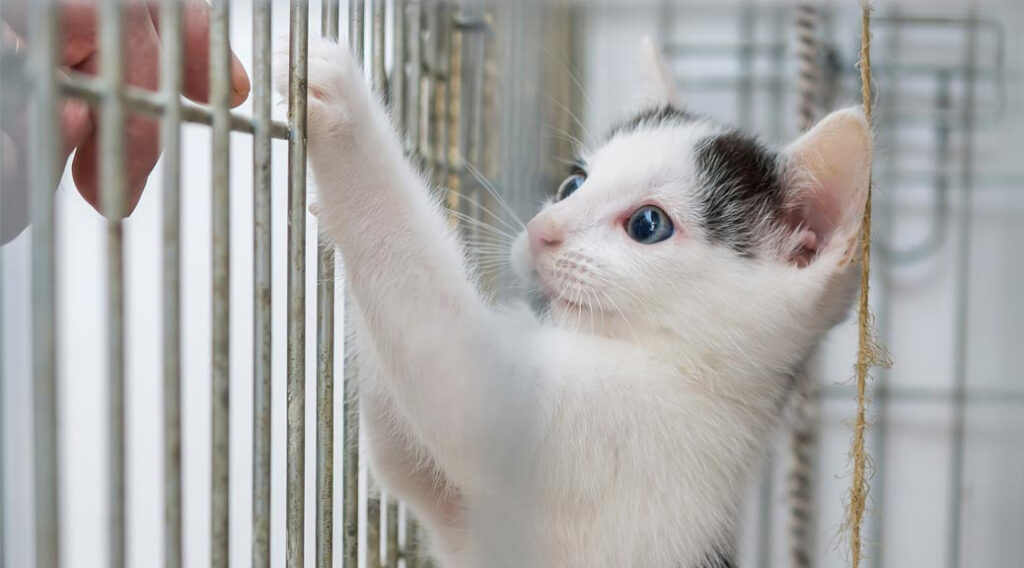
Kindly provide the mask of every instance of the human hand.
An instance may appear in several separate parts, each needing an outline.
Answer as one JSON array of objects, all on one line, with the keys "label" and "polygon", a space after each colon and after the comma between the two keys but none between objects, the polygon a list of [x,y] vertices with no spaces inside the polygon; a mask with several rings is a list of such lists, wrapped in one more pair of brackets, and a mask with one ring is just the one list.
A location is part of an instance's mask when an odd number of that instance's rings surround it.
[{"label": "human hand", "polygon": [[[61,110],[62,148],[64,161],[77,148],[72,167],[72,175],[81,196],[99,210],[99,109],[90,107],[80,101],[68,99]],[[158,90],[161,41],[159,30],[160,2],[124,2],[125,82],[129,85],[150,90]],[[60,7],[62,36],[58,56],[63,68],[93,74],[99,72],[99,28],[96,2],[89,0],[66,0]],[[183,95],[197,102],[207,102],[209,95],[209,5],[201,0],[184,0],[183,41]],[[129,212],[134,209],[160,153],[159,122],[152,118],[129,114],[125,129],[127,201]],[[4,124],[4,176],[8,179],[24,178],[8,171],[8,167],[23,167],[24,157],[17,155],[24,144],[18,144],[27,125],[23,117],[12,127]],[[26,17],[15,8],[4,13],[4,41],[7,46],[14,41],[20,51],[31,50],[31,38],[26,39]],[[242,64],[232,52],[231,63],[232,107],[241,104],[248,96],[250,83]],[[9,216],[5,211],[5,226]],[[10,227],[4,226],[5,235]]]}]

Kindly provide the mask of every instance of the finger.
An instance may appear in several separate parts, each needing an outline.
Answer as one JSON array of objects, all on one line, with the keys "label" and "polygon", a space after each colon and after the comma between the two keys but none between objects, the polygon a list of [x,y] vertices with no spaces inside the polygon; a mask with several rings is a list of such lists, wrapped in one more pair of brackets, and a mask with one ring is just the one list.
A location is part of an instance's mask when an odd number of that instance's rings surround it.
[{"label": "finger", "polygon": [[2,151],[3,156],[2,163],[0,190],[0,244],[5,244],[19,235],[28,224],[29,209],[28,205],[29,193],[25,183],[24,170],[24,164],[20,162],[24,157],[22,149],[7,132],[0,132],[3,146]]},{"label": "finger", "polygon": [[[183,30],[184,60],[184,72],[183,94],[191,100],[204,103],[209,102],[209,61],[210,7],[204,0],[185,0],[184,5]],[[249,95],[251,84],[243,65],[232,50],[230,57],[232,95],[231,106],[235,107],[243,103]],[[148,4],[151,17],[159,29],[159,4]]]},{"label": "finger", "polygon": [[63,164],[74,149],[85,140],[87,136],[91,134],[94,127],[90,109],[85,102],[69,98],[64,104],[61,112]]},{"label": "finger", "polygon": [[[158,87],[158,66],[160,47],[156,31],[145,8],[139,7],[126,11],[125,62],[125,82],[130,85],[152,90]],[[126,118],[124,135],[126,168],[124,172],[128,194],[126,214],[131,212],[139,200],[149,175],[159,158],[159,123],[152,118],[131,115]],[[98,192],[100,167],[97,161],[100,146],[94,129],[79,145],[72,169],[74,180],[83,197],[98,210],[101,200]],[[92,57],[78,66],[84,72],[96,72],[96,57]],[[96,121],[96,113],[92,112],[92,118]]]},{"label": "finger", "polygon": [[[72,176],[76,186],[83,199],[101,214],[105,214],[102,205],[102,197],[99,190],[100,164],[101,149],[98,131],[93,129],[77,147],[72,166]],[[140,200],[152,168],[133,167],[129,165],[125,182],[127,191],[124,215],[129,215],[134,209]]]},{"label": "finger", "polygon": [[[96,51],[97,39],[97,30],[96,9],[92,2],[69,2],[60,4],[60,29],[62,34],[60,64],[70,67],[77,65],[92,55]],[[9,32],[18,36],[25,43],[31,43],[32,39],[28,29],[28,19],[24,11],[26,2],[14,3],[13,9],[5,6],[4,15],[5,36]]]}]

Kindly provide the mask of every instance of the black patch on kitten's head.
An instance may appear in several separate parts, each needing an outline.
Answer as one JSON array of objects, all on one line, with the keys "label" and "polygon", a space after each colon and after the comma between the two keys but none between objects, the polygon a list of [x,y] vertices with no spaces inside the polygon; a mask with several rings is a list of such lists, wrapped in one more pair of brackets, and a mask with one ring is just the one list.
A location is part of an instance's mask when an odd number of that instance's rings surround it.
[{"label": "black patch on kitten's head", "polygon": [[666,125],[676,125],[699,121],[699,116],[684,109],[678,108],[672,105],[667,104],[659,106],[651,107],[641,111],[627,120],[613,126],[607,139],[613,138],[618,135],[627,134],[641,130],[655,128]]},{"label": "black patch on kitten's head", "polygon": [[706,138],[696,146],[696,162],[699,187],[698,197],[705,229],[711,241],[728,247],[745,257],[753,257],[755,248],[767,227],[779,217],[784,197],[781,170],[777,154],[764,146],[757,139],[737,131],[731,130]]}]

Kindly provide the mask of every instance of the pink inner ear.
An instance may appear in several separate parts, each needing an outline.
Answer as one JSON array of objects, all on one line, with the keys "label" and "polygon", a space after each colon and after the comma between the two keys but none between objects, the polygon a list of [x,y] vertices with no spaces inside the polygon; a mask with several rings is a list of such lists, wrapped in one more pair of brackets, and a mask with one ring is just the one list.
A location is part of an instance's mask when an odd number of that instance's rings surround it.
[{"label": "pink inner ear", "polygon": [[828,245],[839,219],[840,211],[836,194],[825,187],[799,195],[786,216],[786,223],[793,232],[788,260],[801,268],[805,267]]}]

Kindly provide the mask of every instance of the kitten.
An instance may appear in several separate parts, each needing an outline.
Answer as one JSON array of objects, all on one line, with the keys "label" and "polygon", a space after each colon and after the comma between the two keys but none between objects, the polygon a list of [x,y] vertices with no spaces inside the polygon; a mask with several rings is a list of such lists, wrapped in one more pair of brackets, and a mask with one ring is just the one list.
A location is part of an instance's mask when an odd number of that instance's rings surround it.
[{"label": "kitten", "polygon": [[[309,57],[308,153],[319,195],[318,220],[342,252],[353,310],[362,417],[374,476],[388,491],[404,499],[427,530],[431,551],[442,566],[647,567],[731,566],[731,536],[744,488],[769,439],[797,370],[824,336],[849,310],[856,282],[859,221],[864,210],[872,151],[870,128],[858,110],[838,110],[780,152],[747,135],[669,104],[653,107],[616,126],[602,144],[582,155],[578,165],[511,248],[516,271],[538,284],[551,302],[549,312],[536,318],[494,307],[479,293],[462,247],[419,173],[407,163],[387,113],[365,84],[360,67],[343,46],[312,39]],[[288,65],[279,54],[277,84],[285,92]]]}]

